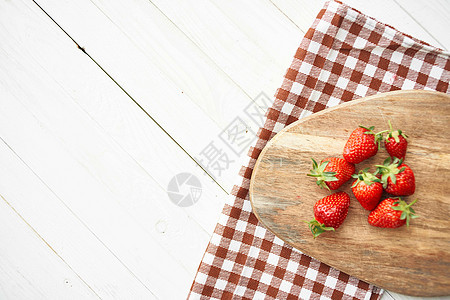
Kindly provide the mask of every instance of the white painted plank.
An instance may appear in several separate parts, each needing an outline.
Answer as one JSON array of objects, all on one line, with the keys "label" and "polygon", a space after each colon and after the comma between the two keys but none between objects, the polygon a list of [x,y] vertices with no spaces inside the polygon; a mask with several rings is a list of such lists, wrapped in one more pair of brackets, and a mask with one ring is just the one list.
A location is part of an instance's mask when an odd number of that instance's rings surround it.
[{"label": "white painted plank", "polygon": [[[435,46],[440,46],[438,41],[444,32],[439,33],[434,36],[430,34],[428,28],[424,29],[423,24],[419,24],[393,0],[381,0],[377,1],[365,0],[345,0],[343,2],[367,15],[372,17],[383,23],[388,24],[405,33],[429,43]],[[311,26],[316,16],[326,1],[324,0],[315,1],[299,0],[270,0],[282,11],[301,29],[305,31]]]},{"label": "white painted plank", "polygon": [[[0,299],[6,299],[95,299],[99,299],[98,295],[84,282],[78,276],[66,263],[55,254],[54,250],[50,248],[32,228],[31,229],[10,206],[6,199],[0,193],[0,238],[2,245],[0,248]],[[5,151],[4,145],[0,145],[0,152]],[[1,159],[5,158],[4,154],[0,154]]]},{"label": "white painted plank", "polygon": [[[304,33],[300,30],[274,6],[269,1],[261,0],[237,1],[238,0],[226,1],[209,0],[201,1],[175,1],[175,6],[165,1],[155,0],[151,1],[209,56],[236,81],[239,85],[252,94],[256,94],[262,91],[271,96],[275,94],[276,90],[281,84],[283,76],[291,62],[300,41]],[[229,51],[218,52],[213,50],[224,48]],[[228,40],[222,37],[229,36]]]},{"label": "white painted plank", "polygon": [[[203,177],[201,170],[175,145],[109,80],[83,55],[71,47],[63,35],[58,35],[59,31],[53,28],[54,31],[47,29],[44,36],[52,37],[47,40],[33,41],[39,39],[46,27],[41,27],[33,35],[28,29],[28,35],[32,38],[13,45],[12,38],[21,37],[19,33],[13,31],[21,26],[16,23],[11,32],[4,30],[9,34],[2,37],[4,41],[8,41],[9,48],[3,47],[8,53],[5,62],[13,56],[21,57],[22,61],[29,57],[34,58],[23,63],[12,61],[11,70],[17,70],[17,73],[4,76],[19,85],[23,82],[22,73],[26,73],[27,68],[36,69],[35,79],[30,77],[27,82],[31,83],[41,77],[40,72],[45,72],[48,81],[35,84],[50,85],[57,83],[60,91],[68,100],[62,104],[58,101],[53,102],[45,97],[38,103],[25,95],[21,97],[28,101],[29,107],[39,110],[45,109],[45,105],[56,108],[61,105],[58,109],[64,111],[64,105],[68,105],[70,113],[83,115],[89,113],[83,120],[89,124],[93,125],[100,131],[106,131],[122,143],[120,144],[131,152],[134,159],[139,158],[142,164],[146,166],[147,173],[135,162],[127,161],[125,165],[134,165],[139,175],[127,176],[122,180],[122,186],[114,186],[115,180],[107,177],[114,175],[108,172],[101,174],[97,174],[99,179],[105,182],[111,181],[108,187],[118,194],[123,186],[132,188],[140,181],[145,182],[154,178],[164,191],[170,178],[180,172],[190,172],[199,177]],[[222,205],[221,201],[215,199],[225,194],[205,177],[203,181],[205,188],[204,200],[196,205],[200,210],[212,212]],[[131,195],[127,190],[126,194],[119,194],[123,198],[127,198],[129,204],[131,198],[141,202],[143,197],[150,197],[155,194],[138,191]],[[196,218],[206,231],[212,230],[216,222],[216,217],[206,218],[203,216]],[[163,192],[160,196],[161,205],[169,203],[167,195]],[[67,126],[57,124],[55,131],[62,130],[59,134],[64,135]],[[52,116],[50,110],[50,117],[44,116],[51,126],[51,117],[55,118],[53,122],[67,120]],[[87,148],[86,144],[73,144],[75,148],[80,147]],[[48,61],[47,65],[41,66],[37,64],[42,61]],[[67,53],[73,54],[59,57],[57,53]],[[182,217],[178,214],[170,213],[177,219]],[[98,171],[94,169],[94,173],[103,172],[103,166]],[[67,72],[68,68],[73,69],[76,65],[75,71]],[[79,143],[76,139],[70,143]],[[87,77],[83,74],[93,74]],[[145,207],[135,207],[139,210]],[[192,214],[198,213],[193,209]],[[96,121],[89,120],[89,116]],[[15,91],[13,86],[11,92]],[[62,37],[62,41],[57,40]],[[183,209],[179,208],[176,212]]]},{"label": "white painted plank", "polygon": [[[158,210],[156,205],[141,211],[140,216],[133,215],[130,206],[143,207],[142,203],[156,201],[161,195],[150,181],[144,183],[137,181],[135,186],[136,192],[143,188],[154,192],[152,198],[142,199],[140,204],[128,198],[120,198],[106,187],[90,172],[99,171],[103,168],[111,173],[110,178],[118,177],[120,172],[126,175],[131,168],[115,169],[117,164],[121,165],[125,162],[109,147],[97,147],[105,143],[101,136],[91,133],[97,128],[90,128],[90,133],[82,122],[76,122],[58,107],[42,107],[65,122],[67,127],[76,131],[66,130],[68,140],[54,132],[56,125],[50,126],[38,109],[33,108],[33,113],[39,113],[35,118],[20,101],[24,98],[15,98],[8,95],[8,101],[2,101],[2,106],[7,112],[0,113],[0,135],[39,176],[68,208],[98,239],[116,259],[123,263],[125,270],[131,272],[138,285],[141,280],[146,289],[160,297],[168,295],[182,297],[189,287],[188,282],[192,276],[181,263],[183,254],[195,260],[201,257],[201,248],[195,252],[191,251],[190,246],[197,247],[192,241],[183,239],[190,235],[193,241],[206,246],[207,237],[202,238],[202,231],[186,232],[180,223],[169,223],[182,232],[169,230],[160,235],[154,226],[159,221],[154,214],[168,208]],[[38,206],[48,208],[38,214],[34,211],[30,211],[25,219],[31,223],[30,219],[35,217],[37,221],[44,220],[49,211],[60,214],[53,204],[44,203],[49,197],[43,197]],[[176,244],[186,245],[186,249],[170,248],[163,244],[164,234],[171,235],[174,241],[169,246]],[[50,98],[61,101],[64,97],[53,92],[41,82],[38,86]],[[148,216],[147,226],[153,225],[151,232],[139,221],[143,214]],[[23,95],[37,102],[44,96],[38,95]],[[184,217],[186,228],[192,228],[188,218]],[[44,230],[33,223],[39,233],[44,236]],[[79,260],[80,267],[90,267],[86,262]],[[122,296],[132,297],[122,286],[124,290]],[[172,289],[166,285],[177,285],[180,289]],[[21,184],[29,187],[30,178]],[[167,213],[157,216],[165,221]],[[99,253],[94,253],[92,259],[98,259]],[[59,242],[63,237],[57,236],[54,241]],[[54,225],[58,226],[65,220],[60,220]],[[94,272],[86,272],[86,276],[92,276]],[[172,256],[173,251],[179,253],[177,257]],[[119,181],[115,181],[119,187],[123,184]],[[29,82],[30,77],[23,76]],[[78,138],[79,144],[73,143]],[[15,190],[21,189],[16,185]],[[104,265],[103,270],[109,269]],[[5,180],[6,174],[1,179]]]},{"label": "white painted plank", "polygon": [[319,12],[323,7],[326,1],[325,0],[311,1],[304,1],[300,0],[296,1],[292,0],[270,0],[273,4],[275,6],[303,32],[306,33],[313,23],[316,17]]},{"label": "white painted plank", "polygon": [[[91,101],[99,97],[123,99],[127,98],[81,52],[72,47],[62,33],[34,6],[26,7],[16,3],[18,8],[5,4],[0,11],[5,12],[1,19],[3,46],[0,51],[1,59],[13,72],[0,72],[0,81],[3,86],[0,134],[64,202],[130,270],[156,294],[162,296],[180,296],[186,294],[209,237],[181,208],[170,206],[164,188],[155,183],[104,131],[93,119],[72,100],[90,96]],[[59,76],[68,70],[83,80],[65,81]],[[134,122],[133,114],[120,121]],[[110,110],[106,102],[99,102],[105,104],[99,109]],[[105,94],[97,94],[100,88],[109,92]],[[205,220],[211,216],[201,215]],[[165,149],[166,145],[157,145]]]},{"label": "white painted plank", "polygon": [[[43,260],[49,266],[43,266],[36,262],[31,261],[35,256],[34,252],[36,247],[36,254],[40,254],[39,248],[20,227],[14,228],[10,220],[6,219],[2,227],[10,226],[12,235],[28,244],[22,248],[14,248],[14,242],[8,243],[2,238],[2,251],[13,251],[1,264],[10,264],[9,272],[13,268],[31,280],[30,276],[41,278],[28,283],[35,288],[29,290],[26,298],[19,297],[14,299],[56,298],[57,286],[65,282],[54,279],[68,275],[69,285],[73,281],[76,286],[80,285],[73,274],[69,276],[66,270],[58,270],[58,266],[61,259],[101,298],[125,298],[129,297],[142,298],[154,298],[152,293],[141,284],[137,279],[97,238],[49,188],[39,180],[36,176],[8,147],[4,142],[0,140],[0,157],[3,165],[0,171],[0,190],[2,206],[6,205],[5,200],[15,210],[40,237],[47,245],[47,249],[53,251],[53,261]],[[10,290],[7,296],[22,292],[19,290]],[[18,260],[23,257],[23,267],[20,267]],[[47,274],[50,270],[55,270],[55,274]],[[40,266],[42,270],[35,270],[36,266]],[[48,284],[52,285],[54,290],[49,289]],[[0,284],[8,284],[2,280]]]},{"label": "white painted plank", "polygon": [[[261,49],[274,63],[277,69],[273,69],[271,74],[259,74],[258,78],[263,78],[263,80],[274,81],[275,86],[267,90],[261,89],[268,93],[274,93],[281,83],[281,79],[290,63],[298,47],[300,41],[304,34],[301,30],[286,17],[280,10],[273,6],[271,2],[266,0],[252,0],[244,1],[232,0],[228,1],[210,0],[211,3],[218,8],[227,19],[233,24],[252,42],[261,48]],[[225,23],[225,20],[216,20],[217,23]],[[255,82],[255,86],[263,83]]]},{"label": "white painted plank", "polygon": [[[41,13],[47,25],[46,27],[39,27],[34,33],[29,29],[33,26],[23,22],[15,24],[17,17],[10,20],[10,24],[14,24],[4,31],[3,41],[11,41],[8,48],[4,47],[5,51],[9,51],[10,56],[21,56],[32,59],[26,62],[36,68],[43,68],[39,72],[45,72],[49,78],[48,85],[55,84],[60,86],[61,92],[65,94],[72,111],[81,114],[86,113],[91,119],[92,124],[112,137],[116,147],[122,148],[136,162],[127,162],[126,165],[134,165],[140,175],[126,176],[121,186],[117,186],[109,176],[113,176],[108,172],[104,172],[105,178],[98,174],[101,181],[109,182],[109,188],[118,193],[123,193],[120,189],[124,186],[132,187],[137,184],[130,180],[145,182],[153,179],[159,187],[165,190],[172,177],[181,172],[189,172],[201,179],[204,190],[202,198],[194,207],[183,210],[195,220],[209,233],[214,227],[218,216],[218,212],[222,207],[225,193],[211,181],[195,163],[176,145],[118,88],[91,62],[82,53],[72,46],[71,42]],[[131,198],[141,202],[143,197],[151,197],[152,193],[137,190],[132,196],[129,191],[118,195],[124,198]],[[23,81],[20,71],[29,67],[22,65],[14,66],[9,70],[18,70],[18,74],[13,74],[17,83]],[[159,198],[160,206],[170,202],[164,191]],[[199,215],[199,211],[207,211],[209,216]],[[40,12],[32,3],[29,9]],[[29,39],[21,38],[25,32],[29,35]],[[58,125],[56,128],[60,128],[62,136],[65,128]],[[31,107],[36,106],[35,101],[30,101]],[[179,219],[179,215],[175,214],[172,219]],[[12,43],[18,36],[20,42]],[[140,211],[145,207],[134,207]],[[177,211],[183,209],[172,206]],[[55,105],[48,102],[49,107]],[[47,63],[41,65],[42,60]],[[36,78],[41,77],[38,72]],[[67,72],[68,68],[74,71]]]},{"label": "white painted plank", "polygon": [[447,0],[429,0],[425,1],[415,0],[395,0],[401,7],[404,10],[437,41],[436,46],[446,50],[450,50],[450,37],[448,33],[448,28],[450,28],[450,22],[449,18],[450,12],[450,2]]},{"label": "white painted plank", "polygon": [[[238,117],[243,120],[247,131],[241,131],[245,139],[253,139],[260,124],[255,124],[243,111],[253,103],[251,97],[238,86],[210,59],[169,20],[149,2],[144,0],[135,0],[132,5],[119,1],[96,2],[84,1],[42,1],[38,3],[72,36],[84,47],[88,53],[160,123],[162,127],[180,143],[191,155],[200,159],[202,151],[210,142],[214,142],[228,157],[231,162],[222,172],[207,168],[229,192],[234,184],[236,175],[242,164],[240,159],[246,155],[246,150],[237,155],[218,136]],[[81,22],[80,15],[84,16]]]}]

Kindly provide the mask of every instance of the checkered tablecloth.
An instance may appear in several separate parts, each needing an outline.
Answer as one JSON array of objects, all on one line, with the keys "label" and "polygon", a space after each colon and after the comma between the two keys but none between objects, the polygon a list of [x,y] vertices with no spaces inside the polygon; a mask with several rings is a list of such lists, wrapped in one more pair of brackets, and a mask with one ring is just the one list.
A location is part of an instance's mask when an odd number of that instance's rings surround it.
[{"label": "checkered tablecloth", "polygon": [[339,2],[332,1],[326,3],[302,41],[279,89],[276,94],[273,106],[267,111],[265,126],[259,130],[257,144],[249,151],[250,161],[241,171],[240,185],[234,187],[200,265],[189,295],[190,300],[200,298],[245,299],[378,299],[383,291],[378,288],[330,267],[292,248],[263,227],[252,212],[248,196],[251,174],[257,158],[269,139],[287,125],[320,110],[362,97],[398,89],[427,89],[449,93],[450,67],[450,54],[404,34],[361,13]]}]

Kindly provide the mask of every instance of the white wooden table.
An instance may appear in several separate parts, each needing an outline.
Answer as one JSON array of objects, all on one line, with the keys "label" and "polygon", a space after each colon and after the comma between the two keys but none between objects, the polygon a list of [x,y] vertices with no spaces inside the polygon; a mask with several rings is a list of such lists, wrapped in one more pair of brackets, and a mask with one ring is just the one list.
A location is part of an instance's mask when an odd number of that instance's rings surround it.
[{"label": "white wooden table", "polygon": [[[0,0],[0,299],[185,299],[226,197],[236,179],[240,167],[246,160],[246,153],[233,150],[224,134],[227,128],[240,124],[240,139],[253,142],[259,123],[243,112],[249,108],[261,113],[258,96],[274,95],[302,37],[323,5],[324,0],[251,0],[247,1],[191,0],[106,0]],[[450,49],[449,22],[450,0],[363,0],[347,0],[348,4],[407,33],[441,48]],[[179,173],[189,173],[201,183],[201,194],[194,205],[184,208],[171,202],[167,191],[175,188],[168,183]],[[404,296],[389,292],[382,299],[410,299]],[[188,191],[185,184],[178,193],[182,195]],[[203,170],[194,160],[203,160]]]}]

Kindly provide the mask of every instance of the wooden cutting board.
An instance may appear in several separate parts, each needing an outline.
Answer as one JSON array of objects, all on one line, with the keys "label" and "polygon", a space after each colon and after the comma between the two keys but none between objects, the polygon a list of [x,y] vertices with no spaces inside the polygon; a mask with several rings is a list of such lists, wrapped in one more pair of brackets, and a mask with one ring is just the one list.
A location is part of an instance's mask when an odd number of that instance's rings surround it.
[{"label": "wooden cutting board", "polygon": [[[450,139],[450,96],[443,93],[424,91],[396,91],[363,98],[325,110],[291,124],[276,135],[264,148],[257,161],[251,178],[250,195],[253,211],[261,222],[277,236],[300,251],[344,272],[385,289],[412,296],[435,296],[450,295]],[[314,240],[307,225],[301,221],[313,219],[313,204],[330,192],[319,189],[312,178],[306,176],[311,168],[311,157],[318,161],[329,156],[342,157],[342,150],[349,135],[359,125],[374,126],[377,132],[388,128],[388,119],[395,129],[402,129],[409,137],[409,145],[405,162],[415,171],[416,183],[416,193],[404,199],[409,202],[418,197],[415,209],[420,218],[412,220],[410,228],[386,229],[370,226],[367,221],[368,212],[362,208],[351,192],[352,179],[338,190],[348,192],[351,197],[351,203],[348,215],[342,226],[335,232],[326,232]],[[357,165],[357,171],[374,165],[381,164],[388,155],[383,147],[376,156]]]}]

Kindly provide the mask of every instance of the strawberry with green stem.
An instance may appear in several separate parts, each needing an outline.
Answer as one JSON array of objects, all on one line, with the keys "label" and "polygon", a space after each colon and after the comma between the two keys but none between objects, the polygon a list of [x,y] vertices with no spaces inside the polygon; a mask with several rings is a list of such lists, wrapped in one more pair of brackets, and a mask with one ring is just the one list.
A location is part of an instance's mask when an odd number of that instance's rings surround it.
[{"label": "strawberry with green stem", "polygon": [[374,209],[380,201],[383,191],[383,187],[380,179],[373,174],[368,172],[370,168],[365,168],[367,169],[362,170],[357,174],[355,174],[351,177],[356,178],[352,186],[352,191],[355,197],[359,202],[363,208],[370,211]]},{"label": "strawberry with green stem", "polygon": [[395,198],[388,198],[380,202],[380,204],[369,214],[368,219],[369,224],[373,226],[384,228],[397,228],[402,226],[405,224],[409,227],[410,220],[418,217],[412,207],[413,204],[416,203],[417,199],[412,202],[408,204],[399,197]]},{"label": "strawberry with green stem", "polygon": [[314,219],[308,222],[304,220],[309,226],[312,233],[315,238],[325,231],[334,231],[339,228],[344,221],[348,213],[350,202],[350,198],[348,194],[344,192],[338,192],[327,196],[321,199],[316,202],[313,209],[314,213]]},{"label": "strawberry with green stem", "polygon": [[393,162],[390,157],[384,161],[383,165],[376,165],[377,169],[375,175],[381,175],[381,181],[386,192],[396,196],[405,196],[412,195],[415,191],[415,178],[414,173],[408,165],[404,164],[402,159],[394,158]]},{"label": "strawberry with green stem", "polygon": [[355,166],[352,164],[341,158],[334,157],[330,157],[321,161],[320,165],[312,158],[313,167],[308,176],[316,178],[316,184],[322,188],[325,188],[329,190],[335,190],[337,189],[350,179],[352,175],[355,171]]},{"label": "strawberry with green stem", "polygon": [[382,139],[383,135],[387,130],[376,133],[374,131],[374,126],[369,127],[365,127],[361,125],[352,132],[344,147],[343,154],[344,159],[350,163],[357,164],[377,154],[380,147],[380,143]]},{"label": "strawberry with green stem", "polygon": [[402,132],[402,130],[394,130],[393,131],[392,126],[390,121],[388,121],[389,127],[390,128],[386,136],[384,143],[385,143],[385,147],[387,151],[391,157],[392,158],[404,159],[406,154],[408,142],[407,141],[407,135]]}]

